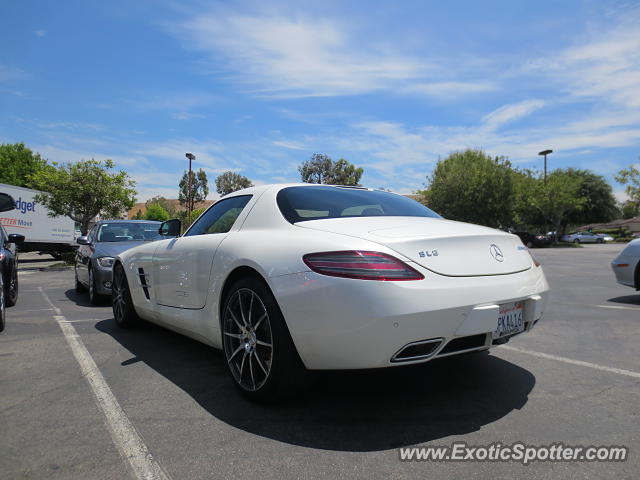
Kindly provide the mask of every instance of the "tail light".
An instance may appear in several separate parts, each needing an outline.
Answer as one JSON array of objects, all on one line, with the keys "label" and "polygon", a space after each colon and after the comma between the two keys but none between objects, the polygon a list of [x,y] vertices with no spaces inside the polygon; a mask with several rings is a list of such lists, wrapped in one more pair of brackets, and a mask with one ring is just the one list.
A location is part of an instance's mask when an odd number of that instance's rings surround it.
[{"label": "tail light", "polygon": [[537,259],[533,253],[530,249],[527,249],[528,252],[531,257],[532,260],[535,266],[537,267],[541,266],[541,264]]},{"label": "tail light", "polygon": [[368,280],[391,281],[421,280],[425,277],[419,272],[400,260],[390,255],[378,252],[364,251],[336,251],[307,254],[303,256],[304,263],[314,272],[330,276]]}]

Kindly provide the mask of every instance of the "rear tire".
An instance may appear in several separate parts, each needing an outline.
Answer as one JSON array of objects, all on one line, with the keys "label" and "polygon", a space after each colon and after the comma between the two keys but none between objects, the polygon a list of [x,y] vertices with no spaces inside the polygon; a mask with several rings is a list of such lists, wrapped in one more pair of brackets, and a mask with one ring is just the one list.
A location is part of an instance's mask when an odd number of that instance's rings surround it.
[{"label": "rear tire", "polygon": [[597,239],[596,242],[597,244],[601,244],[603,243],[603,239],[601,238]]},{"label": "rear tire", "polygon": [[18,279],[17,269],[18,268],[14,267],[10,280],[7,285],[5,299],[5,307],[11,307],[16,305],[18,298],[18,290],[19,292]]},{"label": "rear tire", "polygon": [[96,282],[95,277],[93,273],[93,269],[89,267],[89,300],[92,305],[100,305],[102,302],[102,298],[97,292]]},{"label": "rear tire", "polygon": [[135,326],[141,321],[134,308],[124,268],[119,263],[114,266],[112,288],[112,307],[115,323],[122,328],[130,328]]},{"label": "rear tire", "polygon": [[223,300],[223,309],[221,313],[221,326],[223,350],[228,371],[237,388],[250,400],[265,402],[276,401],[291,394],[298,387],[304,383],[306,372],[297,352],[284,319],[275,299],[268,286],[260,279],[253,277],[246,277],[234,283]]},{"label": "rear tire", "polygon": [[574,239],[573,243],[578,244],[580,243],[580,240],[576,238],[577,239]]},{"label": "rear tire", "polygon": [[0,287],[0,332],[4,331],[6,320],[5,299],[5,297],[4,286]]},{"label": "rear tire", "polygon": [[75,289],[76,293],[82,293],[86,291],[86,289],[84,285],[79,281],[77,273],[77,268],[75,268]]}]

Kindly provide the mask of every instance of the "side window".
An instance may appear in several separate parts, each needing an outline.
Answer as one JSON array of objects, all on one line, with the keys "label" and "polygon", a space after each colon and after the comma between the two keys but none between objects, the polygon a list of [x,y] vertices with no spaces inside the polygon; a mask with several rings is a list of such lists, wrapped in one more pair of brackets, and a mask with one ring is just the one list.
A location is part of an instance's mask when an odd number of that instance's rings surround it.
[{"label": "side window", "polygon": [[251,198],[251,195],[244,195],[221,200],[215,204],[202,216],[193,225],[185,234],[185,236],[220,233],[225,233],[230,230],[238,217]]}]

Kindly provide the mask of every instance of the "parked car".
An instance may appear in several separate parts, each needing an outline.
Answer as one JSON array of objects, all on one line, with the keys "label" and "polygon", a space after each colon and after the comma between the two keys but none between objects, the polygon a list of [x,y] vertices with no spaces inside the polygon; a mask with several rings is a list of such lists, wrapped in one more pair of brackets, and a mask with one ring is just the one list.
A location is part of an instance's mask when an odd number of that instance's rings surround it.
[{"label": "parked car", "polygon": [[576,233],[566,234],[561,237],[561,242],[580,243],[603,243],[604,239],[595,234],[588,232],[574,232]]},{"label": "parked car", "polygon": [[599,237],[605,242],[613,242],[614,240],[614,239],[611,235],[607,234],[595,234]]},{"label": "parked car", "polygon": [[76,253],[75,266],[75,284],[77,293],[88,290],[91,304],[100,304],[102,300],[111,295],[112,279],[112,267],[114,259],[121,252],[144,243],[164,238],[159,235],[158,230],[161,222],[153,221],[127,220],[105,220],[97,223],[90,231],[87,236],[81,236],[76,239],[79,246]]},{"label": "parked car", "polygon": [[521,240],[523,244],[530,248],[536,247],[538,248],[547,246],[552,243],[552,238],[546,235],[538,234],[534,234],[527,232],[519,231],[511,232],[518,236]]},{"label": "parked car", "polygon": [[628,286],[640,291],[640,238],[629,242],[611,263],[618,284]]},{"label": "parked car", "polygon": [[[353,187],[301,184],[257,186],[228,194],[206,210],[182,236],[132,248],[118,255],[114,261],[112,301],[115,323],[122,328],[133,327],[140,318],[154,322],[223,350],[229,373],[241,393],[258,400],[278,398],[297,386],[306,369],[368,369],[424,362],[439,357],[488,349],[532,328],[543,316],[549,287],[539,263],[515,235],[485,227],[446,220],[422,204],[396,194]],[[172,236],[180,232],[180,220],[163,222],[160,233]]]},{"label": "parked car", "polygon": [[[4,331],[6,320],[6,307],[15,305],[18,297],[18,282],[17,269],[18,263],[16,249],[16,244],[24,241],[25,237],[20,234],[12,234],[8,235],[0,223],[0,331]],[[0,212],[12,211],[15,207],[15,200],[8,194],[4,193],[0,193]]]}]

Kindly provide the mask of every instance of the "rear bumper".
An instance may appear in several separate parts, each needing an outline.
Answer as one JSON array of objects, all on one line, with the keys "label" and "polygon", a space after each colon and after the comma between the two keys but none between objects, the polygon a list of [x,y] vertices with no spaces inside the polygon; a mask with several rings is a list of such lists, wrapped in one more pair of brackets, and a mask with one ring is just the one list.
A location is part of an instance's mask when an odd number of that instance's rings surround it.
[{"label": "rear bumper", "polygon": [[[492,347],[491,332],[496,329],[498,305],[515,301],[525,301],[525,327],[530,330],[543,316],[549,287],[541,269],[535,267],[517,274],[480,277],[447,277],[425,271],[425,280],[402,282],[378,282],[329,277],[310,272],[273,277],[269,281],[285,318],[295,344],[306,367],[310,369],[346,369],[377,368],[397,365],[390,359],[408,343],[434,339],[442,339],[431,356],[406,363],[419,363],[448,353],[453,354],[467,349],[460,349],[447,352],[447,345],[453,340],[465,337],[475,337],[472,350]],[[478,342],[482,335],[485,343]]]}]

